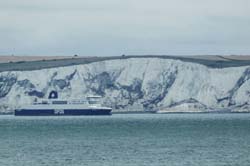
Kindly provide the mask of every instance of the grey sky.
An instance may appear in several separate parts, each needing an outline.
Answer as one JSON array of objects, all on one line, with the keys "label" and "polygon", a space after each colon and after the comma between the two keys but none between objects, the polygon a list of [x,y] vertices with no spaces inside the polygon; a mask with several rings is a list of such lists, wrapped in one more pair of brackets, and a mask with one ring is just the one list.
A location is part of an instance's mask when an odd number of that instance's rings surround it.
[{"label": "grey sky", "polygon": [[250,0],[138,0],[30,0],[0,0],[0,54],[33,55],[69,55],[78,54],[84,56],[93,56],[131,54],[174,54],[178,55],[183,54],[250,54]]}]

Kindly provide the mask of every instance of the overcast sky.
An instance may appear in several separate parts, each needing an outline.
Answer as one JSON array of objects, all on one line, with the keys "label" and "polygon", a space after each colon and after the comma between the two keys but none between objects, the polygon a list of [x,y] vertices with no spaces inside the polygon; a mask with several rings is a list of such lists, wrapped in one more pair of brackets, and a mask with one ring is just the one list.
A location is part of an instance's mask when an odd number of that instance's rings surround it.
[{"label": "overcast sky", "polygon": [[83,56],[103,56],[127,54],[169,54],[181,55],[204,54],[250,54],[250,0],[0,0],[0,55],[10,54],[21,55],[72,55],[77,54]]}]

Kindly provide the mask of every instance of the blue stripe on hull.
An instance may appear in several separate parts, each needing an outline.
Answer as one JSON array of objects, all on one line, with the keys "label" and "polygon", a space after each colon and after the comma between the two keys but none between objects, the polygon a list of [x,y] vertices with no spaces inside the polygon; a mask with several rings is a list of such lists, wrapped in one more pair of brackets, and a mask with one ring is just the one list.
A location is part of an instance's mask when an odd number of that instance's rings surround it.
[{"label": "blue stripe on hull", "polygon": [[15,110],[15,115],[18,116],[57,116],[74,115],[111,115],[111,109],[87,109],[77,110],[71,109],[63,110],[45,109],[39,109],[34,110],[30,109],[23,109],[19,110]]}]

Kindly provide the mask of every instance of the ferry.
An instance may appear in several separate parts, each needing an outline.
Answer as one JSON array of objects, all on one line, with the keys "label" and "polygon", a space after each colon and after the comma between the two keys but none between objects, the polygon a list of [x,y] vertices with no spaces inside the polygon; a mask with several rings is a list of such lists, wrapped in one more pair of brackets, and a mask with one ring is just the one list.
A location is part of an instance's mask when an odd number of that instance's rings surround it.
[{"label": "ferry", "polygon": [[30,105],[24,106],[18,109],[15,109],[14,114],[16,116],[54,116],[73,115],[111,115],[112,108],[102,106],[100,103],[101,96],[89,96],[84,100],[62,100],[58,99],[58,93],[55,91],[51,91],[47,100],[39,100],[41,101],[36,100]]}]

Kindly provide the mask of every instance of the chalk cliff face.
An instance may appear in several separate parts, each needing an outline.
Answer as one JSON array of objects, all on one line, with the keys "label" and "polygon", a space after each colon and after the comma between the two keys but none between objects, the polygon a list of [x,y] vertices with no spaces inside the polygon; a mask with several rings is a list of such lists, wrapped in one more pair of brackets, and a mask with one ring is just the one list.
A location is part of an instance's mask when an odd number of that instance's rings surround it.
[{"label": "chalk cliff face", "polygon": [[195,63],[184,62],[177,60],[154,58],[130,58],[132,59],[110,60],[88,64],[29,71],[8,71],[0,73],[0,109],[2,113],[6,112],[10,112],[22,105],[31,103],[36,98],[47,98],[50,90],[57,90],[60,98],[67,99],[72,99],[83,98],[89,95],[100,95],[104,97],[103,102],[117,111],[152,111],[157,110],[181,112],[222,111],[250,111],[250,101],[250,66],[225,68],[219,69],[211,68]]}]

